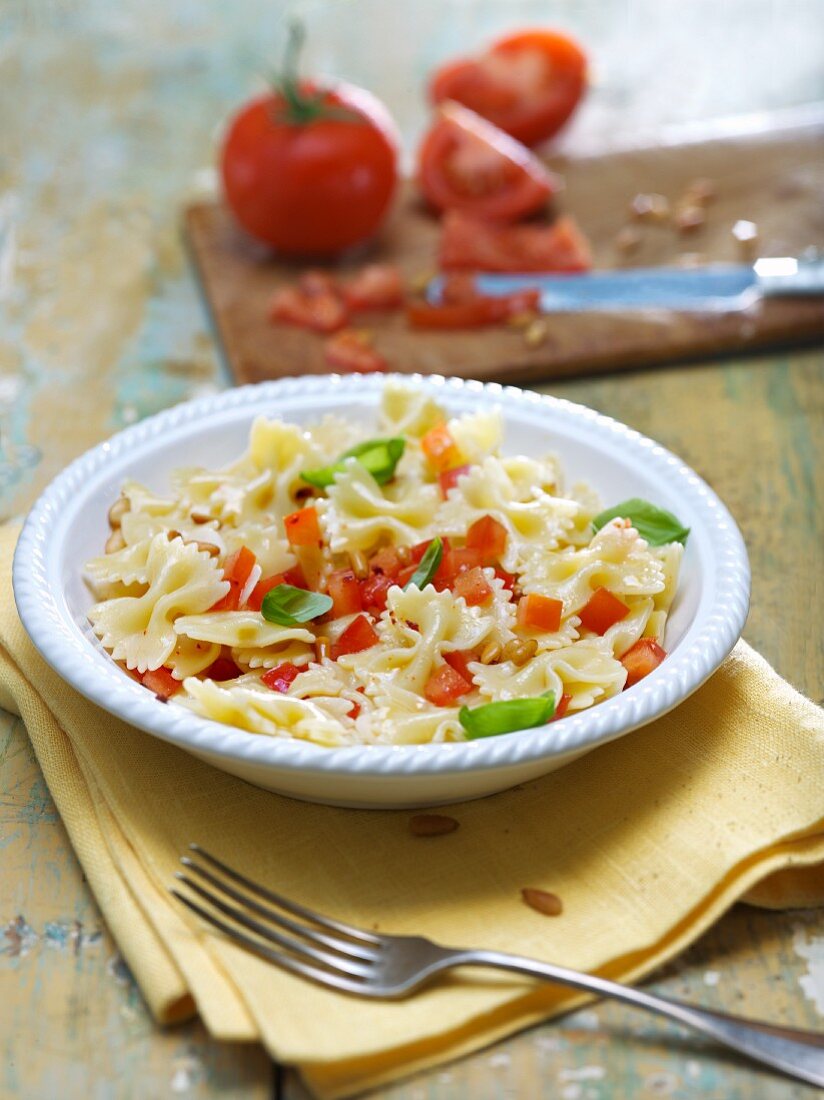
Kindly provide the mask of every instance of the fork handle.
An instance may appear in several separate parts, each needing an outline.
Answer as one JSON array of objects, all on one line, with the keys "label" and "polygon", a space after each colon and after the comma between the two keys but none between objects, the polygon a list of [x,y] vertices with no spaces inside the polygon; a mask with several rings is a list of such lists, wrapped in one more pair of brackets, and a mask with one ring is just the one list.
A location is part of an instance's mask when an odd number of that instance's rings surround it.
[{"label": "fork handle", "polygon": [[449,967],[468,965],[489,966],[547,980],[604,997],[609,997],[669,1018],[695,1030],[740,1053],[801,1080],[824,1087],[824,1034],[783,1027],[695,1007],[600,977],[506,953],[487,950],[451,952],[444,964]]}]

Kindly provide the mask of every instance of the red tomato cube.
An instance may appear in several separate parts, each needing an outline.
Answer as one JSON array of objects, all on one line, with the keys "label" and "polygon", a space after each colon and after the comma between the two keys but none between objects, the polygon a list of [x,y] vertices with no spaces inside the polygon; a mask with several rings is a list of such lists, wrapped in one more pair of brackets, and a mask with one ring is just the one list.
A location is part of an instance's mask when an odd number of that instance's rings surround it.
[{"label": "red tomato cube", "polygon": [[466,546],[479,551],[483,554],[485,563],[491,564],[499,560],[506,548],[508,533],[506,528],[492,516],[487,515],[482,517],[473,523],[467,531]]},{"label": "red tomato cube", "polygon": [[367,579],[360,583],[360,591],[363,609],[376,615],[386,609],[388,591],[396,582],[394,578],[377,573],[370,575]]},{"label": "red tomato cube", "polygon": [[553,716],[550,721],[558,720],[565,715],[572,698],[571,694],[563,693],[556,704]]},{"label": "red tomato cube", "polygon": [[468,474],[472,466],[465,464],[440,472],[438,478],[440,486],[442,498],[446,500],[450,490],[457,487],[458,479]]},{"label": "red tomato cube", "polygon": [[448,664],[444,663],[432,673],[424,689],[424,697],[437,706],[452,706],[458,698],[472,690],[472,684],[466,680]]},{"label": "red tomato cube", "polygon": [[370,621],[365,615],[361,614],[353,620],[337,640],[331,647],[331,659],[336,660],[343,655],[359,652],[377,644],[379,638]]},{"label": "red tomato cube", "polygon": [[538,630],[548,632],[556,632],[560,627],[563,605],[562,601],[537,594],[529,594],[520,599],[517,610],[517,624],[524,629]]},{"label": "red tomato cube", "polygon": [[442,421],[429,430],[421,439],[421,445],[424,452],[431,464],[436,470],[441,471],[457,466],[461,464],[461,456],[458,448],[446,424]]},{"label": "red tomato cube", "polygon": [[404,297],[404,288],[400,272],[395,266],[388,264],[369,264],[357,272],[346,284],[343,289],[344,298],[351,311],[394,309],[401,305]]},{"label": "red tomato cube", "polygon": [[447,653],[442,654],[444,661],[468,683],[472,684],[472,675],[468,667],[468,661],[477,659],[476,655],[471,651],[452,651]]},{"label": "red tomato cube", "polygon": [[459,575],[482,565],[482,558],[480,552],[471,548],[465,547],[445,551],[438,569],[433,579],[433,583],[436,589],[452,588],[456,579]]},{"label": "red tomato cube", "polygon": [[642,638],[621,656],[621,663],[627,670],[628,675],[625,685],[625,689],[636,683],[658,667],[668,654],[654,639]]},{"label": "red tomato cube", "polygon": [[255,555],[246,547],[242,546],[226,558],[223,570],[224,578],[230,585],[228,593],[214,604],[210,611],[237,610],[239,606],[241,593],[256,563]]},{"label": "red tomato cube", "polygon": [[393,577],[397,576],[402,566],[402,562],[398,552],[394,547],[389,546],[379,549],[369,560],[369,567],[372,572],[382,574],[386,576]]},{"label": "red tomato cube", "polygon": [[322,537],[316,507],[309,506],[284,517],[284,526],[287,539],[292,547],[318,547],[322,545]]},{"label": "red tomato cube", "polygon": [[327,340],[324,345],[324,356],[327,364],[337,370],[355,373],[367,373],[384,372],[389,369],[388,360],[372,347],[371,337],[355,329],[344,329]]},{"label": "red tomato cube", "polygon": [[290,662],[285,662],[264,673],[261,679],[266,686],[275,691],[284,694],[288,693],[289,687],[299,674],[304,670]]},{"label": "red tomato cube", "polygon": [[350,569],[331,573],[328,584],[328,593],[334,602],[331,611],[331,618],[337,618],[358,613],[364,609],[361,594],[361,584]]},{"label": "red tomato cube", "polygon": [[481,567],[475,566],[469,570],[459,573],[452,585],[452,590],[455,596],[463,597],[468,606],[478,606],[487,602],[493,596],[493,589],[487,580]]},{"label": "red tomato cube", "polygon": [[[416,565],[420,563],[421,559],[433,540],[426,540],[426,541],[416,544],[410,548],[410,561]],[[448,538],[441,537],[443,555],[446,554],[452,548]]]},{"label": "red tomato cube", "polygon": [[181,681],[174,678],[170,670],[161,667],[155,670],[150,670],[144,673],[141,678],[141,683],[161,699],[166,701],[182,688]]},{"label": "red tomato cube", "polygon": [[221,682],[237,678],[242,672],[231,658],[225,657],[218,657],[213,663],[203,674],[203,676],[216,682]]},{"label": "red tomato cube", "polygon": [[598,587],[587,603],[578,613],[583,627],[599,635],[605,634],[608,629],[616,623],[624,619],[629,613],[630,608],[604,587]]}]

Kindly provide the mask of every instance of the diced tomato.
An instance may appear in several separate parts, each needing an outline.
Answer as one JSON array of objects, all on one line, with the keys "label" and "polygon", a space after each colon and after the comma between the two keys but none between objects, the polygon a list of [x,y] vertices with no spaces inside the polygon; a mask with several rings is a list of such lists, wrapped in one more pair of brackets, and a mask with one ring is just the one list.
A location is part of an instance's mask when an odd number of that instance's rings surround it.
[{"label": "diced tomato", "polygon": [[493,596],[493,590],[480,567],[476,566],[458,575],[452,585],[452,590],[455,596],[463,597],[468,606],[478,606],[487,602]]},{"label": "diced tomato", "polygon": [[524,146],[473,111],[456,103],[442,104],[420,147],[418,163],[418,182],[428,203],[437,210],[460,209],[481,217],[505,221],[513,221],[542,209],[551,195],[558,189],[559,181],[540,160]]},{"label": "diced tomato", "polygon": [[476,328],[499,324],[509,316],[506,300],[489,297],[479,297],[473,300],[460,303],[439,305],[422,302],[413,302],[407,306],[406,315],[408,324],[413,328],[446,330]]},{"label": "diced tomato", "polygon": [[307,589],[308,585],[300,565],[298,564],[285,572],[262,578],[255,587],[246,602],[246,607],[251,610],[260,611],[264,597],[270,590],[280,584],[285,583],[294,587]]},{"label": "diced tomato", "polygon": [[336,642],[332,643],[330,655],[332,660],[336,660],[343,655],[360,652],[377,644],[379,638],[370,621],[365,615],[361,614],[352,621]]},{"label": "diced tomato", "polygon": [[385,310],[398,307],[403,303],[404,293],[404,285],[399,271],[395,266],[388,264],[370,264],[359,270],[345,285],[343,289],[344,298],[351,311]]},{"label": "diced tomato", "polygon": [[379,573],[374,573],[360,583],[360,590],[363,608],[376,616],[385,609],[387,604],[387,592],[396,582],[395,578]]},{"label": "diced tomato", "polygon": [[500,39],[481,56],[454,59],[436,70],[430,86],[430,97],[435,104],[450,99],[464,104],[528,146],[533,146],[554,135],[572,114],[586,87],[586,56],[576,42],[560,32],[541,28],[516,32]]},{"label": "diced tomato", "polygon": [[497,566],[494,571],[496,578],[500,579],[503,583],[504,588],[510,591],[513,591],[518,579],[517,574],[510,573]]},{"label": "diced tomato", "polygon": [[357,718],[361,712],[361,708],[360,704],[356,703],[352,703],[352,705],[347,713],[348,717],[353,720]]},{"label": "diced tomato", "polygon": [[339,289],[335,277],[326,271],[316,268],[306,270],[300,275],[298,283],[300,290],[311,297],[317,297],[328,294],[339,295]]},{"label": "diced tomato", "polygon": [[371,336],[361,331],[346,328],[329,338],[324,345],[324,356],[327,364],[336,369],[354,373],[374,373],[387,371],[389,367],[388,361],[373,348]]},{"label": "diced tomato", "polygon": [[621,657],[621,663],[626,668],[628,675],[624,688],[628,688],[646,676],[661,664],[667,655],[665,650],[653,639],[641,638]]},{"label": "diced tomato", "polygon": [[522,597],[518,603],[517,614],[517,623],[521,628],[549,632],[556,632],[560,627],[563,605],[561,600],[551,598],[538,594],[531,593]]},{"label": "diced tomato", "polygon": [[421,445],[425,455],[434,468],[439,471],[455,467],[461,464],[461,455],[456,443],[445,422],[440,422],[431,428],[421,439]]},{"label": "diced tomato", "polygon": [[229,555],[224,562],[223,573],[223,579],[229,582],[230,587],[228,593],[214,604],[210,611],[237,610],[240,604],[240,597],[256,563],[255,555],[246,546],[241,546],[238,550]]},{"label": "diced tomato", "polygon": [[178,692],[182,686],[181,681],[174,678],[170,670],[161,667],[155,670],[149,670],[142,675],[141,683],[161,699],[166,700]]},{"label": "diced tomato", "polygon": [[322,545],[322,537],[316,507],[310,506],[288,515],[284,519],[284,526],[287,539],[292,547],[318,547]]},{"label": "diced tomato", "polygon": [[506,527],[493,517],[486,515],[475,521],[468,529],[466,539],[466,546],[480,551],[483,556],[484,564],[493,564],[500,559],[506,548],[508,533]]},{"label": "diced tomato", "polygon": [[552,717],[549,721],[553,721],[562,718],[566,713],[572,698],[572,694],[563,693],[557,703]]},{"label": "diced tomato", "polygon": [[265,672],[261,678],[263,683],[269,688],[280,693],[287,694],[291,684],[304,669],[297,666],[290,662],[285,662]]},{"label": "diced tomato", "polygon": [[479,551],[468,547],[450,549],[444,553],[439,567],[433,579],[436,588],[453,586],[458,576],[482,565],[482,557]]},{"label": "diced tomato", "polygon": [[[410,547],[410,560],[416,567],[419,563],[433,540],[427,540]],[[451,548],[450,540],[446,537],[441,537],[443,554],[446,554]]]},{"label": "diced tomato", "polygon": [[333,601],[330,618],[337,618],[358,613],[363,610],[363,603],[361,595],[361,584],[350,569],[331,573],[328,583],[328,593]]},{"label": "diced tomato", "polygon": [[592,265],[591,251],[587,240],[571,216],[561,216],[552,224],[500,225],[482,221],[459,211],[449,211],[444,218],[439,253],[439,266],[446,271],[461,270],[512,272],[577,272],[589,270]]},{"label": "diced tomato", "polygon": [[304,287],[287,286],[276,290],[270,302],[269,311],[269,319],[305,328],[322,333],[332,333],[342,328],[348,323],[349,317],[345,304],[336,291],[321,288],[308,290]]},{"label": "diced tomato", "polygon": [[457,699],[471,691],[473,685],[448,664],[444,663],[437,668],[431,675],[424,688],[424,697],[437,706],[449,706],[454,704]]},{"label": "diced tomato", "polygon": [[394,547],[389,546],[379,549],[369,560],[369,567],[372,572],[380,573],[386,576],[393,577],[397,576],[402,566],[402,562],[397,550]]},{"label": "diced tomato", "polygon": [[587,603],[578,613],[583,627],[599,635],[605,634],[608,629],[616,623],[624,619],[629,613],[630,608],[604,587],[598,587]]},{"label": "diced tomato", "polygon": [[243,673],[231,658],[220,656],[213,663],[203,674],[204,677],[217,682],[221,682],[237,678]]},{"label": "diced tomato", "polygon": [[477,660],[476,654],[471,651],[451,651],[442,655],[446,663],[465,680],[469,683],[472,683],[472,675],[468,667],[468,662]]},{"label": "diced tomato", "polygon": [[438,478],[443,499],[447,499],[448,494],[450,490],[457,487],[458,479],[468,474],[472,466],[465,464],[440,472]]},{"label": "diced tomato", "polygon": [[395,581],[403,589],[409,582],[416,571],[418,566],[419,565],[413,562],[401,569]]}]

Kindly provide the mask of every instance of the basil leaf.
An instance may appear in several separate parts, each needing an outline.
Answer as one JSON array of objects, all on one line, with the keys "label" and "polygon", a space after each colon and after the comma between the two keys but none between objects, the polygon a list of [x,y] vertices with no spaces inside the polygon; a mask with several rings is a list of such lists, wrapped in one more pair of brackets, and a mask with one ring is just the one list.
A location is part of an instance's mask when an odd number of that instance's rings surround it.
[{"label": "basil leaf", "polygon": [[441,562],[443,554],[443,544],[440,538],[436,537],[430,543],[422,557],[420,562],[415,572],[404,587],[404,592],[413,584],[421,590],[432,580]]},{"label": "basil leaf", "polygon": [[343,453],[337,462],[329,466],[301,473],[301,479],[318,488],[325,488],[334,483],[336,475],[344,470],[347,458],[356,458],[373,477],[379,485],[385,485],[394,475],[395,469],[405,450],[405,439],[398,437],[393,438],[370,440],[356,445]]},{"label": "basil leaf", "polygon": [[306,590],[282,583],[269,590],[264,597],[262,604],[262,617],[270,622],[285,626],[289,626],[307,622],[327,612],[333,605],[333,600],[327,595]]},{"label": "basil leaf", "polygon": [[555,711],[554,692],[550,690],[540,696],[494,702],[472,708],[462,706],[459,712],[459,720],[469,739],[473,739],[504,734],[543,725],[552,717]]},{"label": "basil leaf", "polygon": [[592,520],[592,525],[596,532],[611,520],[617,517],[629,519],[640,535],[652,546],[658,546],[677,541],[685,545],[689,532],[689,528],[684,527],[675,515],[639,498],[631,498],[614,507],[602,512]]}]

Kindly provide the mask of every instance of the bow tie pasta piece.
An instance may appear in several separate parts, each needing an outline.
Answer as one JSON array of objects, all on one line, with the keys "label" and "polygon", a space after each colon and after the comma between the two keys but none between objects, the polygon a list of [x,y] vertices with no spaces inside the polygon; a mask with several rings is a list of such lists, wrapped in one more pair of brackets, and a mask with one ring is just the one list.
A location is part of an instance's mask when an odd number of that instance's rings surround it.
[{"label": "bow tie pasta piece", "polygon": [[533,658],[520,668],[509,662],[486,666],[473,665],[474,680],[481,694],[491,700],[503,700],[539,696],[550,690],[554,691],[556,702],[564,694],[571,695],[570,710],[582,709],[620,692],[626,680],[626,670],[604,646],[594,641],[581,641],[569,647],[545,652]]},{"label": "bow tie pasta piece", "polygon": [[146,563],[146,592],[139,596],[123,596],[97,603],[89,610],[89,619],[104,648],[110,651],[114,659],[124,661],[128,668],[142,672],[160,667],[168,660],[178,641],[174,622],[179,616],[204,612],[227,593],[229,586],[223,579],[222,570],[210,555],[177,538],[170,540],[162,532],[151,540]]},{"label": "bow tie pasta piece", "polygon": [[377,742],[395,744],[422,744],[464,740],[463,729],[458,718],[459,707],[437,707],[421,699],[419,695],[392,681],[385,680],[376,688],[375,701],[377,708],[372,722]]},{"label": "bow tie pasta piece", "polygon": [[116,589],[122,586],[140,585],[145,587],[149,583],[148,562],[151,539],[145,539],[127,546],[118,551],[94,558],[87,562],[85,567],[86,573],[97,595],[101,598],[112,595]]},{"label": "bow tie pasta piece", "polygon": [[498,454],[503,438],[503,423],[500,409],[494,408],[450,419],[447,423],[447,429],[455,443],[464,463],[471,464],[478,464],[488,457]]},{"label": "bow tie pasta piece", "polygon": [[447,420],[447,412],[430,396],[424,392],[390,379],[384,386],[378,417],[379,434],[391,436],[405,436],[419,439],[437,424]]}]

